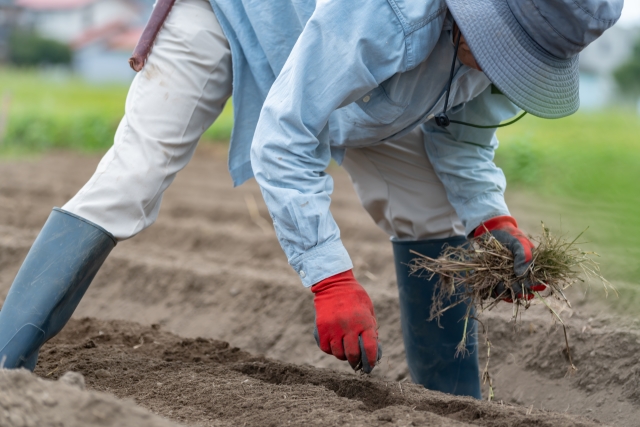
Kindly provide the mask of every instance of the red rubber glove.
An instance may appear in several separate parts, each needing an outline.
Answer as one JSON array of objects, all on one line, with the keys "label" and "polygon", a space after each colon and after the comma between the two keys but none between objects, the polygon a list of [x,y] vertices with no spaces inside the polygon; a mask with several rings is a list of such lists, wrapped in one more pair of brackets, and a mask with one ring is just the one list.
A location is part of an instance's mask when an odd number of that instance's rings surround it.
[{"label": "red rubber glove", "polygon": [[[475,229],[473,237],[478,237],[489,231],[499,242],[513,253],[514,257],[514,273],[519,277],[525,275],[532,261],[532,252],[534,245],[518,227],[515,219],[510,216],[497,216],[485,222]],[[524,298],[523,288],[526,289],[526,298],[529,300],[533,298],[533,291],[544,291],[547,287],[543,284],[533,285],[528,278],[522,278],[524,279],[513,288],[516,293],[517,298]],[[500,295],[505,291],[504,284],[499,284],[494,291],[495,293],[494,298]],[[512,298],[507,297],[503,300],[513,303]]]},{"label": "red rubber glove", "polygon": [[314,305],[316,314],[314,335],[321,350],[341,360],[348,360],[352,368],[357,371],[361,369],[366,373],[370,373],[382,354],[381,348],[378,341],[377,324],[372,303],[367,293],[357,281],[351,269],[316,283],[311,289],[314,294]]}]

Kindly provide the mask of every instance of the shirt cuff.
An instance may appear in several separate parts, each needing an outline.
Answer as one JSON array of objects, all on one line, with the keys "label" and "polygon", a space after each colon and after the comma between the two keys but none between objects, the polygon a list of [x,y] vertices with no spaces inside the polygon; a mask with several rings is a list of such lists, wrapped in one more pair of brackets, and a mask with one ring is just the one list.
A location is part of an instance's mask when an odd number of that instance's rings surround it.
[{"label": "shirt cuff", "polygon": [[302,283],[305,287],[310,287],[319,282],[329,277],[349,270],[353,268],[352,262],[348,254],[341,241],[339,240],[333,242],[312,248],[301,255],[291,259],[289,263],[298,274],[301,279]]},{"label": "shirt cuff", "polygon": [[485,193],[467,201],[462,208],[462,212],[457,212],[465,227],[465,236],[471,235],[478,226],[489,219],[499,216],[511,215],[506,204],[503,194],[493,193]]}]

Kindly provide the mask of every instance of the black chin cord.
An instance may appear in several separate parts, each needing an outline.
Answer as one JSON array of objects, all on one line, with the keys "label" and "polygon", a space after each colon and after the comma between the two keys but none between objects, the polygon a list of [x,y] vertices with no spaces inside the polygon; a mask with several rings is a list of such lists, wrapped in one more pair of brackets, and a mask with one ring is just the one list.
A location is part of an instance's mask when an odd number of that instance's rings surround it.
[{"label": "black chin cord", "polygon": [[436,124],[440,127],[446,128],[452,123],[475,128],[482,129],[490,129],[506,127],[515,123],[522,119],[527,113],[526,111],[515,119],[509,122],[503,124],[486,126],[473,124],[455,120],[451,120],[447,115],[448,104],[450,96],[450,92],[454,75],[458,52],[461,39],[461,32],[459,30],[456,38],[454,54],[448,82],[444,107],[443,112],[438,114],[434,117]]},{"label": "black chin cord", "polygon": [[443,112],[436,115],[435,120],[437,125],[445,128],[449,126],[451,122],[446,113],[450,96],[450,92],[454,75],[457,58],[461,37],[461,31],[458,31],[455,44],[455,49],[448,82]]}]

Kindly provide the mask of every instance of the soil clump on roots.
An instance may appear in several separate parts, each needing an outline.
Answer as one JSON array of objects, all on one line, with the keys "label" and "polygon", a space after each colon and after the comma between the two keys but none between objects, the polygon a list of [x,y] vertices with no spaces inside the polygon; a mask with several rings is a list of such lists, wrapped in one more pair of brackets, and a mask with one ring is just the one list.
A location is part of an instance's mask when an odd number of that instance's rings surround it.
[{"label": "soil clump on roots", "polygon": [[43,347],[35,375],[55,380],[72,370],[83,375],[88,389],[113,394],[119,398],[132,399],[139,405],[174,422],[187,425],[215,426],[222,425],[272,426],[289,425],[357,425],[494,426],[594,426],[598,423],[575,416],[552,413],[520,406],[486,402],[429,391],[417,385],[379,380],[363,375],[346,374],[330,370],[284,363],[249,354],[224,342],[201,338],[185,339],[161,330],[158,326],[147,327],[126,321],[103,321],[86,318],[71,321],[61,334]]}]

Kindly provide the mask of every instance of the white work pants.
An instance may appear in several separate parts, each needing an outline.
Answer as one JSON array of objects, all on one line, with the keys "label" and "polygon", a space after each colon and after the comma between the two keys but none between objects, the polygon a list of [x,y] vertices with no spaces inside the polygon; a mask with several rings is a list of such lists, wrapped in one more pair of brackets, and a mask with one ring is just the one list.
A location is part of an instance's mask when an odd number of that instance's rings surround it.
[{"label": "white work pants", "polygon": [[145,67],[134,78],[127,97],[124,116],[117,130],[113,147],[105,155],[92,178],[63,208],[101,226],[121,240],[131,237],[152,224],[157,218],[163,193],[173,181],[177,173],[188,164],[200,138],[220,114],[232,91],[231,53],[226,39],[208,1],[204,0],[178,0],[159,33]]},{"label": "white work pants", "polygon": [[437,176],[427,156],[423,139],[423,132],[418,128],[399,140],[363,148],[347,149],[343,165],[350,175],[361,203],[379,227],[396,240],[412,240],[435,239],[464,235],[464,228],[453,207],[448,201],[443,184]]},{"label": "white work pants", "polygon": [[[133,81],[126,100],[125,115],[116,132],[114,144],[101,161],[93,177],[63,208],[103,227],[119,240],[130,238],[152,224],[157,218],[163,193],[189,161],[202,134],[218,117],[232,92],[232,71],[229,45],[207,0],[177,0],[158,36],[146,65]],[[463,234],[463,228],[447,198],[442,184],[435,174],[424,149],[421,130],[417,130],[400,140],[371,147],[347,150],[344,166],[350,175],[363,205],[379,226],[393,237],[405,240],[440,238]]]}]

